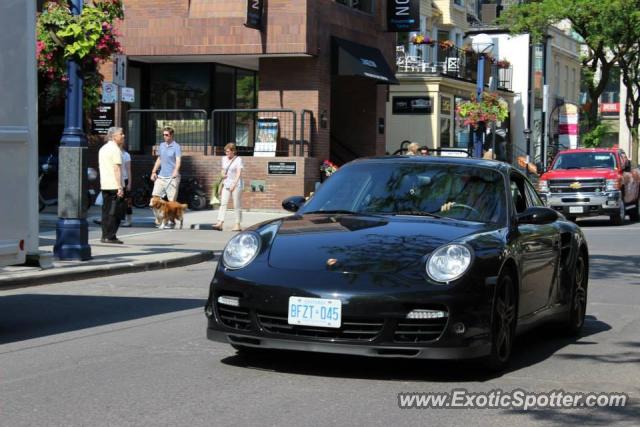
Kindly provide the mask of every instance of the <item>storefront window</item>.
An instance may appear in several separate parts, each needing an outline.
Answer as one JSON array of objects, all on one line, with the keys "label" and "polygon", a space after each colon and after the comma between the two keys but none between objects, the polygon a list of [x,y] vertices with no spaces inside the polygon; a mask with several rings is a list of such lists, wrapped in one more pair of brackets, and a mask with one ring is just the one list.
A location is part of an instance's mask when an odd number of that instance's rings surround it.
[{"label": "storefront window", "polygon": [[348,7],[372,14],[374,10],[374,0],[336,0],[337,3],[344,5]]},{"label": "storefront window", "polygon": [[446,148],[451,146],[452,120],[452,101],[450,97],[442,96],[440,98],[440,110],[439,108],[440,118],[440,147],[444,147]]},{"label": "storefront window", "polygon": [[159,109],[209,109],[209,64],[154,64],[150,69],[150,108]]},{"label": "storefront window", "polygon": [[[253,109],[256,105],[256,99],[255,92],[256,84],[255,73],[243,70],[237,70],[236,81],[236,109]],[[236,136],[235,140],[237,145],[246,147],[254,145],[254,113],[236,113]]]}]

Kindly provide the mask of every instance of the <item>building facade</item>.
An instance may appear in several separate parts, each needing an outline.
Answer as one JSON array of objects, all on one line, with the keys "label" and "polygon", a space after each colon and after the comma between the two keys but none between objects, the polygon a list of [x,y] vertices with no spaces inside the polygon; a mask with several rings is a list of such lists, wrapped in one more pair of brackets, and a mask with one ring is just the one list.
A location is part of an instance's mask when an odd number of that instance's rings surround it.
[{"label": "building facade", "polygon": [[[185,147],[184,174],[196,176],[208,185],[220,171],[221,148],[228,142],[235,142],[245,157],[245,202],[249,208],[277,209],[285,196],[309,194],[320,177],[319,165],[326,158],[342,164],[357,157],[384,154],[385,106],[388,84],[394,81],[392,66],[395,34],[386,32],[386,3],[378,1],[324,0],[271,0],[267,2],[214,0],[125,0],[126,15],[120,26],[121,40],[127,59],[126,85],[134,89],[136,101],[125,106],[119,117],[128,131],[128,141],[133,154],[134,176],[150,171],[154,148],[160,139],[159,129],[168,123],[176,127],[176,140]],[[249,8],[255,3],[262,7],[255,19],[258,23],[248,21]],[[269,146],[261,156],[255,155],[264,140],[276,142],[276,148]],[[107,80],[114,77],[105,69]]]}]

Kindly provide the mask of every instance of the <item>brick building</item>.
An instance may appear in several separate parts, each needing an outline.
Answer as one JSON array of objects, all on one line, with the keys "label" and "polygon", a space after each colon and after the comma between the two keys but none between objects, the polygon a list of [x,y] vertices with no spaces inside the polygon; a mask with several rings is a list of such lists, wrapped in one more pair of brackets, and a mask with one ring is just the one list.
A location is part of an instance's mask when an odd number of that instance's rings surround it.
[{"label": "brick building", "polygon": [[[320,178],[319,164],[326,158],[341,164],[356,157],[385,154],[384,124],[388,85],[394,82],[395,33],[386,32],[386,2],[342,0],[249,0],[125,0],[126,16],[119,26],[123,48],[127,58],[127,86],[135,89],[135,102],[124,107],[120,115],[133,156],[134,177],[150,172],[155,144],[160,140],[158,128],[170,123],[176,128],[176,139],[185,148],[183,175],[197,176],[206,184],[212,183],[220,170],[221,147],[227,142],[237,141],[246,167],[244,205],[252,209],[279,209],[282,198],[292,195],[308,194]],[[254,152],[264,118],[279,124],[276,157],[257,157]],[[248,7],[255,3],[263,5],[258,28],[247,27]],[[248,109],[273,111],[220,112],[221,109],[244,110]],[[107,81],[112,77],[107,69]],[[147,110],[175,110],[157,112]]]}]

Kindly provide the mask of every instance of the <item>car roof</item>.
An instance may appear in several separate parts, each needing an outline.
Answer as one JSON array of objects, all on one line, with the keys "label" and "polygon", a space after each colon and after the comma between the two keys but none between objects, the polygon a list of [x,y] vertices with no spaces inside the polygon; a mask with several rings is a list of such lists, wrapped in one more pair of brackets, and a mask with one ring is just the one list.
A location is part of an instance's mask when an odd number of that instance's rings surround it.
[{"label": "car roof", "polygon": [[562,150],[557,154],[570,153],[593,152],[600,152],[615,153],[620,151],[619,149],[615,148],[577,148],[575,149]]},{"label": "car roof", "polygon": [[505,173],[509,173],[516,170],[511,164],[501,161],[472,158],[468,158],[441,156],[416,156],[398,155],[396,156],[384,156],[359,158],[348,163],[354,164],[357,163],[405,163],[438,164],[451,164],[490,168]]}]

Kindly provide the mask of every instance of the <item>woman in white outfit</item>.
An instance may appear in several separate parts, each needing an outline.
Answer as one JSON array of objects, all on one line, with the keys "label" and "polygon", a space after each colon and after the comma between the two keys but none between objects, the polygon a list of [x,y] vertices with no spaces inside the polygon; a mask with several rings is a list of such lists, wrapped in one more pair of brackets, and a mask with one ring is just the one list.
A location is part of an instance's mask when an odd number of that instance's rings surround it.
[{"label": "woman in white outfit", "polygon": [[237,154],[237,149],[235,143],[228,143],[225,147],[225,155],[222,159],[222,173],[224,178],[221,198],[221,203],[218,215],[217,223],[213,226],[214,230],[222,231],[227,207],[230,197],[232,197],[236,218],[236,222],[232,231],[241,231],[241,221],[242,217],[241,206],[241,195],[243,188],[242,172],[243,166],[242,160]]}]

